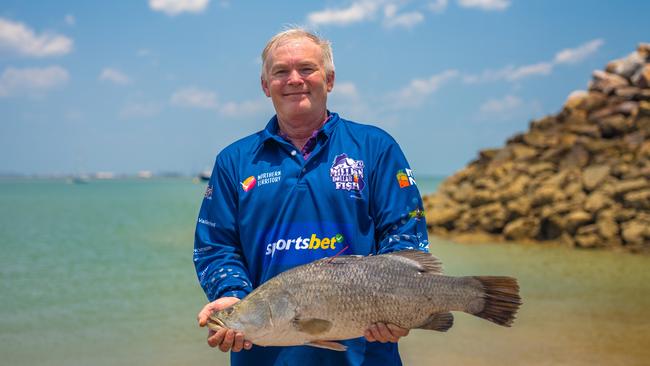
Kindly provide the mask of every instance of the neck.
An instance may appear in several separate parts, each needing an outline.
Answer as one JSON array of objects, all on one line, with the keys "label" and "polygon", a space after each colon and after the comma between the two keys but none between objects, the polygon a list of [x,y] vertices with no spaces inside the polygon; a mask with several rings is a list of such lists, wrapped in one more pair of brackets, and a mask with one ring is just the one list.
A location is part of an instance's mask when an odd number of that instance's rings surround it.
[{"label": "neck", "polygon": [[278,115],[278,123],[281,132],[286,135],[293,144],[300,149],[302,149],[315,130],[321,128],[327,117],[327,113],[325,110],[323,113],[313,117],[307,118],[285,119]]}]

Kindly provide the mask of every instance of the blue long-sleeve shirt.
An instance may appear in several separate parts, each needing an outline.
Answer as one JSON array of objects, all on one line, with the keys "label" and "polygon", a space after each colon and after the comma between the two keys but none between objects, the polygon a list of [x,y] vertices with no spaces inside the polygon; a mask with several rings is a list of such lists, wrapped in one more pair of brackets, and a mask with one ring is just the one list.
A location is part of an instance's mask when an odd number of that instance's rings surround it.
[{"label": "blue long-sleeve shirt", "polygon": [[[244,138],[225,148],[217,157],[199,214],[195,236],[194,261],[200,283],[210,301],[226,296],[243,298],[254,288],[287,269],[322,258],[335,255],[345,248],[342,254],[377,254],[406,249],[429,250],[421,198],[411,170],[399,146],[392,137],[379,128],[342,119],[336,113],[332,113],[316,137],[316,145],[306,160],[298,149],[279,135],[277,116],[271,119],[264,130]],[[273,365],[317,363],[327,365],[380,365],[401,364],[396,344],[367,343],[363,338],[343,342],[349,347],[347,352],[330,351],[307,346],[287,347],[255,347],[251,350],[231,354],[232,365]]]}]

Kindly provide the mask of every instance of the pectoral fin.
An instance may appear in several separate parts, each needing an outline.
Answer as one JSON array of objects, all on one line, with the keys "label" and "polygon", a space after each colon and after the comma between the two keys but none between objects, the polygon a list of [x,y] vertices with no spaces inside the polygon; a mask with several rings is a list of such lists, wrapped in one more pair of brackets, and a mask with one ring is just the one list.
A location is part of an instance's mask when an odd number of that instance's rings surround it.
[{"label": "pectoral fin", "polygon": [[319,341],[315,341],[308,343],[304,345],[320,348],[332,350],[337,351],[345,351],[347,350],[347,346],[337,342],[320,340]]},{"label": "pectoral fin", "polygon": [[453,324],[453,316],[449,311],[444,313],[436,313],[431,315],[424,323],[417,327],[419,329],[423,329],[434,330],[444,332],[451,328]]},{"label": "pectoral fin", "polygon": [[293,320],[294,327],[299,331],[312,335],[316,335],[321,334],[329,330],[333,325],[331,321],[320,319],[315,318],[303,319],[297,319],[297,318]]}]

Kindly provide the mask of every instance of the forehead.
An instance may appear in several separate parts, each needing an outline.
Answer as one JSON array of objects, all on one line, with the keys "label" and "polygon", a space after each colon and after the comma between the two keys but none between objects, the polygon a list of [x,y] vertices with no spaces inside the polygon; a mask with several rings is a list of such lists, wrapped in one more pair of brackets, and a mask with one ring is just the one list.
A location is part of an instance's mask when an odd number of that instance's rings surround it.
[{"label": "forehead", "polygon": [[269,56],[270,66],[276,63],[289,62],[311,61],[319,63],[322,63],[322,50],[315,42],[308,38],[304,38],[294,38],[281,41],[270,51]]}]

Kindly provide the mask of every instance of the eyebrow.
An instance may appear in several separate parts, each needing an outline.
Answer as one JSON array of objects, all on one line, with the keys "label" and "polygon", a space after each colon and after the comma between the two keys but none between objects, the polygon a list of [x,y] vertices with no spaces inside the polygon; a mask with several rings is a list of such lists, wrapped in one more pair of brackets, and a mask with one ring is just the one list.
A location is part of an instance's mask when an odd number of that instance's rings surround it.
[{"label": "eyebrow", "polygon": [[[315,62],[311,61],[302,61],[298,63],[297,64],[298,67],[311,66],[319,67],[319,64]],[[272,65],[270,69],[271,71],[280,68],[287,68],[289,64],[281,62],[280,63],[276,63]]]}]

